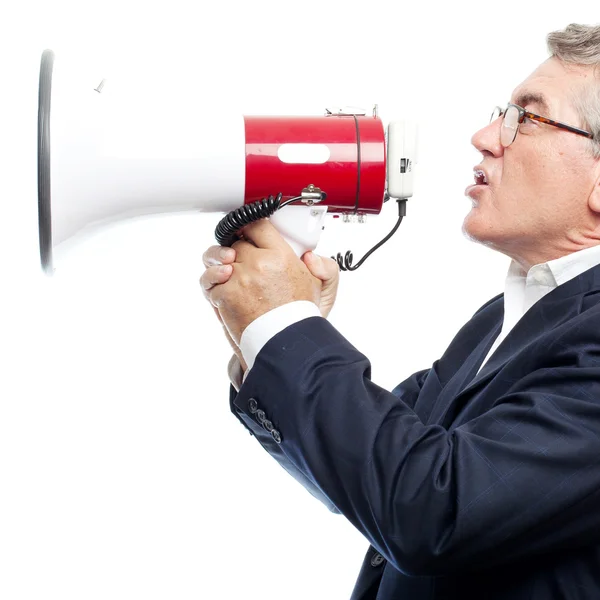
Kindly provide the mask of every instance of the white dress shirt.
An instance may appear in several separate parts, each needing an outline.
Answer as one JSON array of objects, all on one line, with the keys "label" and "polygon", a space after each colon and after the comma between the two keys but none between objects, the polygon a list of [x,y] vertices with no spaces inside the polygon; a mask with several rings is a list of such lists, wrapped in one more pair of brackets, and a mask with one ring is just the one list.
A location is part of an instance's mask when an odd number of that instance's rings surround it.
[{"label": "white dress shirt", "polygon": [[[511,261],[505,282],[504,301],[504,317],[502,329],[483,362],[482,367],[520,319],[535,303],[555,288],[600,263],[600,244],[593,247],[578,251],[548,262],[535,265],[526,273],[516,261]],[[274,336],[289,326],[303,319],[320,315],[320,311],[314,303],[307,301],[299,301],[289,303],[269,311],[251,323],[243,333],[240,342],[240,349],[248,367],[247,375],[262,347]],[[242,370],[239,362],[234,354],[228,365],[229,378],[238,392],[242,382]]]},{"label": "white dress shirt", "polygon": [[532,266],[527,273],[514,259],[510,264],[505,282],[504,299],[504,317],[502,329],[489,351],[480,368],[484,366],[491,356],[521,318],[531,307],[543,297],[554,289],[600,263],[600,245],[578,251],[550,261]]}]

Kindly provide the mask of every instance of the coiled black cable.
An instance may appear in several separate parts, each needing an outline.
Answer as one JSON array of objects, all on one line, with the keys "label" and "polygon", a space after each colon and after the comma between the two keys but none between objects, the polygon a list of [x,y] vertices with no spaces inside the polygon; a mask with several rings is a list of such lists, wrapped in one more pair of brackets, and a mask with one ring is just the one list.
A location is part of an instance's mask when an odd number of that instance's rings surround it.
[{"label": "coiled black cable", "polygon": [[363,257],[356,265],[352,266],[353,256],[352,251],[347,251],[343,258],[340,252],[336,257],[330,257],[334,260],[336,260],[341,271],[353,271],[359,268],[370,255],[392,237],[392,236],[397,230],[406,214],[406,199],[397,199],[398,204],[399,216],[398,221],[388,235],[366,253]]},{"label": "coiled black cable", "polygon": [[[302,198],[302,196],[296,196],[281,203],[282,193],[279,193],[276,197],[272,196],[242,206],[232,211],[222,218],[215,230],[215,237],[218,243],[223,246],[231,246],[240,239],[238,232],[245,226],[260,219],[269,217],[278,210],[293,202]],[[347,251],[344,257],[339,253],[331,259],[336,261],[341,271],[353,271],[359,268],[370,255],[393,236],[406,214],[406,199],[397,199],[399,211],[398,221],[388,235],[366,253],[356,265],[352,265],[353,255],[351,251]]]},{"label": "coiled black cable", "polygon": [[280,209],[294,201],[301,199],[301,196],[294,197],[281,203],[282,193],[279,193],[276,197],[270,196],[243,206],[228,213],[218,224],[215,230],[215,237],[218,243],[223,246],[232,246],[239,238],[238,232],[245,226],[253,222],[270,216]]}]

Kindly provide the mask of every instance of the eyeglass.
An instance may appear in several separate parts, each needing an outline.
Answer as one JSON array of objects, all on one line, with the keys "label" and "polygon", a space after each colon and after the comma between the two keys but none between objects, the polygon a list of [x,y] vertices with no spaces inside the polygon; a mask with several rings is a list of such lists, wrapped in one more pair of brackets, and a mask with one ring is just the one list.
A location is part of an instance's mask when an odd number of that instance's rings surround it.
[{"label": "eyeglass", "polygon": [[508,104],[505,110],[498,106],[495,108],[490,119],[490,123],[503,115],[503,121],[501,127],[500,140],[502,145],[506,148],[512,144],[516,138],[520,125],[527,119],[535,120],[547,124],[593,139],[593,134],[578,128],[532,113],[517,105],[513,104]]}]

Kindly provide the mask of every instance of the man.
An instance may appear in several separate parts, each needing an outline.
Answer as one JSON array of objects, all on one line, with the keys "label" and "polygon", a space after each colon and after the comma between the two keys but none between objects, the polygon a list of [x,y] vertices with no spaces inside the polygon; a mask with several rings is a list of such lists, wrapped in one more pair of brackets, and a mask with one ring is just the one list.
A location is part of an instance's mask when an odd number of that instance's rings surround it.
[{"label": "man", "polygon": [[475,170],[475,185],[466,189],[473,205],[463,224],[465,235],[512,258],[503,294],[488,301],[461,330],[441,358],[388,392],[370,382],[370,363],[325,320],[335,297],[337,274],[334,262],[308,253],[299,261],[268,220],[244,228],[244,239],[229,249],[208,248],[204,256],[206,270],[200,281],[238,356],[231,362],[231,410],[280,464],[333,510],[343,513],[371,543],[353,593],[352,600],[490,599],[531,600],[600,598],[600,68],[600,27],[572,25],[547,37],[551,56],[514,90],[510,103],[471,139],[483,158]]}]

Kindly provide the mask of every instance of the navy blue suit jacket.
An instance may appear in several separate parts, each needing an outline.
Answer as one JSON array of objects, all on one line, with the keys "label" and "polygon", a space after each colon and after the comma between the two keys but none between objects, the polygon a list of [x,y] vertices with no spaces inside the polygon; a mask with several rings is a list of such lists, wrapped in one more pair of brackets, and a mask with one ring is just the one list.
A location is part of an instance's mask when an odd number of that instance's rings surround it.
[{"label": "navy blue suit jacket", "polygon": [[314,317],[294,324],[272,338],[261,351],[238,394],[231,388],[231,409],[270,454],[313,493],[349,519],[371,544],[356,583],[351,600],[500,600],[600,599],[600,269],[598,265],[555,289],[535,304],[521,319],[478,374],[479,368],[502,326],[503,296],[492,299],[460,330],[442,357],[429,368],[412,375],[390,392],[370,382],[370,362],[325,319]]}]

